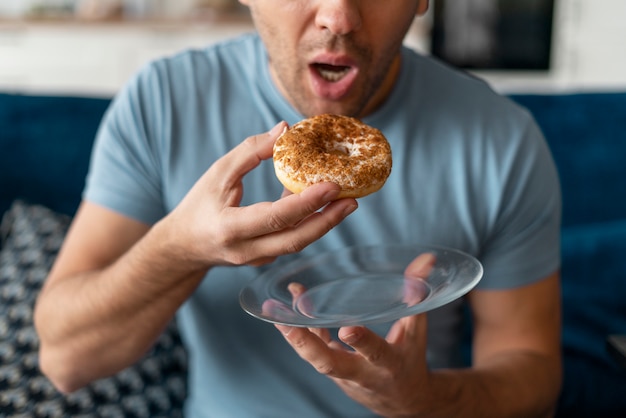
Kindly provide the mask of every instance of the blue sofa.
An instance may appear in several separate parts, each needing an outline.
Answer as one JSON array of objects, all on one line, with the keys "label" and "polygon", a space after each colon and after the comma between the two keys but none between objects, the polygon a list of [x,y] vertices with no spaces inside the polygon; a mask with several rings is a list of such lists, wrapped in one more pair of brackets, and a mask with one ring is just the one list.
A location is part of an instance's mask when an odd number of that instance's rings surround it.
[{"label": "blue sofa", "polygon": [[[561,178],[564,202],[562,234],[562,266],[564,382],[557,413],[558,417],[626,417],[626,370],[607,352],[606,339],[609,334],[626,334],[626,92],[540,95],[512,95],[511,98],[532,112],[542,128],[553,152]],[[110,99],[70,97],[41,97],[21,95],[0,94],[0,213],[7,211],[16,199],[44,206],[54,212],[70,216],[74,213],[79,202],[93,139],[100,120]],[[4,388],[0,374],[0,394]]]}]

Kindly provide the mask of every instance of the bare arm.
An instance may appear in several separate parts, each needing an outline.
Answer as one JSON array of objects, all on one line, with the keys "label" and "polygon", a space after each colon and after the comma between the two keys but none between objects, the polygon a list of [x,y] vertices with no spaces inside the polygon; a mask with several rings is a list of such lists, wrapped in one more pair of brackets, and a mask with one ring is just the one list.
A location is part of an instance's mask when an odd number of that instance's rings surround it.
[{"label": "bare arm", "polygon": [[73,222],[63,247],[38,300],[35,312],[35,324],[40,337],[40,364],[42,369],[61,391],[73,391],[95,379],[113,374],[139,359],[151,345],[182,303],[194,290],[211,267],[218,265],[263,264],[280,255],[298,251],[325,234],[356,208],[354,199],[334,200],[339,192],[338,186],[328,183],[314,185],[299,195],[289,195],[275,202],[261,202],[248,207],[239,207],[242,191],[242,178],[263,160],[271,157],[273,143],[285,124],[266,134],[251,137],[213,165],[194,186],[175,210],[152,227],[92,204],[83,203]]},{"label": "bare arm", "polygon": [[473,307],[475,328],[474,336],[473,367],[462,371],[450,370],[432,374],[439,387],[448,387],[448,394],[453,395],[459,409],[449,412],[457,412],[469,417],[548,417],[553,414],[561,383],[560,329],[559,276],[555,274],[534,284],[517,289],[502,291],[477,291],[470,294],[470,301]]},{"label": "bare arm", "polygon": [[356,350],[352,353],[331,340],[325,331],[277,326],[297,352],[320,372],[329,376],[351,397],[382,416],[393,417],[448,417],[452,416],[475,417],[546,417],[552,414],[560,388],[561,379],[559,277],[556,273],[536,283],[516,289],[500,291],[474,291],[469,298],[475,315],[474,363],[471,368],[461,369],[429,370],[426,361],[426,314],[401,319],[395,323],[385,340],[363,327],[344,327],[339,332],[340,339]]},{"label": "bare arm", "polygon": [[201,271],[174,271],[161,248],[155,244],[161,240],[159,228],[150,229],[145,225],[87,202],[81,205],[55,264],[38,299],[35,315],[35,322],[41,340],[40,363],[42,369],[62,391],[73,391],[95,378],[109,375],[138,360],[150,347],[186,296],[192,292],[202,276]]}]

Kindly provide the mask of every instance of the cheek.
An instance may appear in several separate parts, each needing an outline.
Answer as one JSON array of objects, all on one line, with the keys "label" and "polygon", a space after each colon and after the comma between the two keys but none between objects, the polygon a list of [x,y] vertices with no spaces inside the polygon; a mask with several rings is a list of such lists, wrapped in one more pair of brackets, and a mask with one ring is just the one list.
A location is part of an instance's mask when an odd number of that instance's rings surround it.
[{"label": "cheek", "polygon": [[303,18],[306,12],[306,5],[301,5],[299,0],[279,0],[275,6],[272,1],[264,3],[260,6],[254,3],[249,7],[252,19],[258,31],[272,35],[275,42],[279,36],[283,39],[293,39],[297,33],[298,27],[304,24]]},{"label": "cheek", "polygon": [[263,42],[268,50],[271,59],[275,60],[283,60],[281,56],[287,54],[288,45],[288,41],[293,38],[289,26],[281,23],[279,18],[278,20],[275,15],[265,13],[264,15],[253,10],[253,17],[256,29]]}]

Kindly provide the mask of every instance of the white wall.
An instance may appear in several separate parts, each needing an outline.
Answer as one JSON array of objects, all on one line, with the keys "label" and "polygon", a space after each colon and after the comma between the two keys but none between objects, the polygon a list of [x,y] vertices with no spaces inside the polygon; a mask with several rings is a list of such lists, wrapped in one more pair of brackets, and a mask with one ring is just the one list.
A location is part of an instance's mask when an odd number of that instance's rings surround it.
[{"label": "white wall", "polygon": [[[10,22],[0,20],[0,90],[107,95],[111,95],[146,61],[188,46],[199,46],[253,29],[248,21],[218,22],[184,22],[180,24],[154,23],[118,24],[106,23],[94,25],[82,24]],[[626,90],[626,8],[626,0],[557,0],[552,55],[552,69],[548,72],[477,72],[478,76],[486,78],[496,89],[505,92],[608,90]],[[427,53],[429,20],[427,16],[417,21],[407,39],[408,44]],[[4,8],[19,8],[23,0],[0,0]],[[172,13],[180,13],[196,0],[178,0],[180,8]]]},{"label": "white wall", "polygon": [[[555,7],[551,68],[549,72],[477,71],[475,74],[489,81],[496,89],[506,92],[526,91],[531,92],[560,91],[611,90],[626,90],[626,0],[556,0]],[[418,21],[417,35],[410,40],[417,48],[427,52],[427,33],[431,18],[427,16]]]},{"label": "white wall", "polygon": [[37,7],[56,8],[67,8],[71,9],[77,7],[81,3],[89,2],[91,3],[107,1],[125,5],[130,9],[140,8],[155,14],[173,17],[187,15],[195,6],[210,5],[220,6],[231,5],[235,5],[238,0],[0,0],[0,17],[18,18],[27,15],[32,9]]},{"label": "white wall", "polygon": [[0,16],[13,17],[17,17],[23,15],[28,9],[30,5],[27,1],[21,0],[0,0]]},{"label": "white wall", "polygon": [[500,74],[492,75],[493,83],[505,90],[510,89],[518,90],[522,89],[539,90],[551,89],[558,90],[612,90],[617,89],[626,90],[626,16],[626,0],[558,0],[557,5],[553,40],[552,69],[548,75],[543,77],[517,77]]}]

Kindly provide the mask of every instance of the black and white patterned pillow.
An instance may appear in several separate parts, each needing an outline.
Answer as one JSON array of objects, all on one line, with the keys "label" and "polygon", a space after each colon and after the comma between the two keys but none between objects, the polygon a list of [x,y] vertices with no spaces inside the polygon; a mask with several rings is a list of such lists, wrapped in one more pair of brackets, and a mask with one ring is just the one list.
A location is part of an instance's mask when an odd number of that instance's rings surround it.
[{"label": "black and white patterned pillow", "polygon": [[59,249],[70,221],[67,216],[61,215],[41,206],[16,201],[3,218],[0,228],[0,238],[2,242],[0,253],[0,417],[44,417],[48,418],[65,417],[181,417],[184,400],[186,396],[186,378],[187,356],[181,343],[175,323],[171,324],[161,336],[155,346],[141,361],[112,377],[99,380],[80,390],[68,395],[60,394],[45,376],[40,373],[38,366],[38,338],[33,325],[33,307],[38,293]]}]

